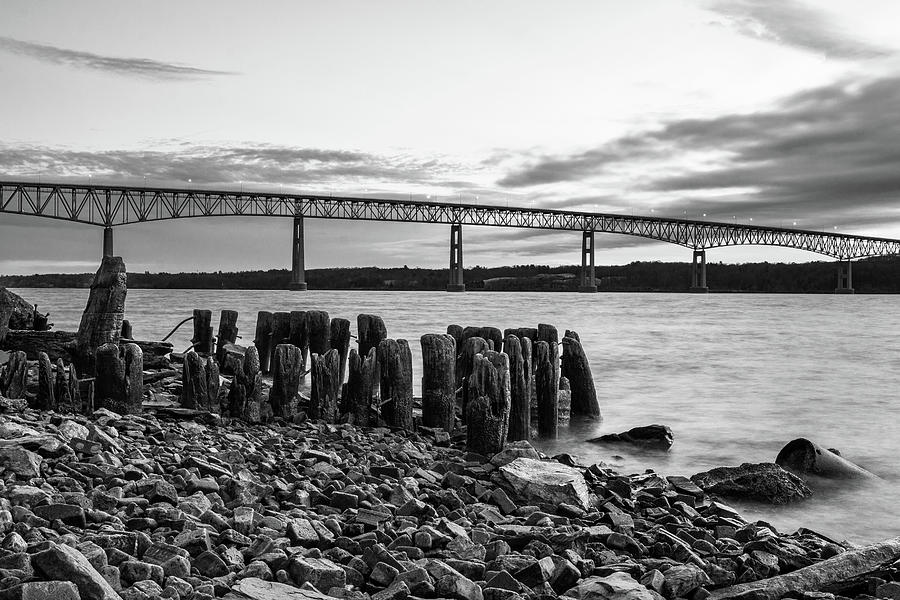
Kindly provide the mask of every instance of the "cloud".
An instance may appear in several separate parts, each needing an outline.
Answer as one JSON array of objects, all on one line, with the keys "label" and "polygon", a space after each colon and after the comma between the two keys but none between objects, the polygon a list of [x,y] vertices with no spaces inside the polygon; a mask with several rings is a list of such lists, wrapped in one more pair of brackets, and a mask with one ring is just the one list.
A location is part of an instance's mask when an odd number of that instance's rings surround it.
[{"label": "cloud", "polygon": [[854,60],[884,57],[893,54],[893,50],[875,45],[856,39],[836,25],[833,20],[818,10],[795,0],[779,0],[775,2],[760,0],[715,0],[709,4],[710,10],[726,18],[726,25],[743,35],[837,58]]},{"label": "cloud", "polygon": [[[548,157],[505,176],[500,183],[509,186],[575,182],[594,177],[612,177],[615,169],[629,168],[643,175],[624,193],[668,202],[672,215],[709,213],[710,218],[730,219],[732,215],[753,216],[768,223],[799,220],[811,227],[815,222],[857,226],[884,223],[886,218],[900,222],[900,144],[900,76],[866,81],[844,81],[794,94],[766,111],[668,122],[657,129],[633,134],[571,156]],[[672,166],[668,159],[691,154],[714,156],[714,160]]]},{"label": "cloud", "polygon": [[22,41],[7,37],[0,36],[0,50],[33,58],[48,63],[102,71],[108,73],[154,80],[192,80],[216,76],[236,74],[231,72],[206,69],[173,63],[169,63],[143,58],[126,58],[106,56],[93,53]]}]

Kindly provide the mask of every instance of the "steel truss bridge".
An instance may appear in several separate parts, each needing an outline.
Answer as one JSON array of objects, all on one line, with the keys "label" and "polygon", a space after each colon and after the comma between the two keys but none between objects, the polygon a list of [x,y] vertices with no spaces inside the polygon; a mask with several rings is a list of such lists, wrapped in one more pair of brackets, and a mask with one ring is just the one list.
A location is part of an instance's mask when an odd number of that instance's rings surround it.
[{"label": "steel truss bridge", "polygon": [[594,274],[594,233],[617,233],[672,243],[694,250],[693,287],[705,291],[705,249],[741,245],[770,245],[806,250],[839,259],[842,265],[837,288],[852,289],[849,264],[852,259],[873,256],[900,254],[900,240],[821,231],[651,216],[638,216],[533,208],[311,194],[80,184],[0,181],[0,212],[36,216],[104,227],[104,255],[112,255],[112,228],[121,225],[199,217],[289,217],[294,219],[293,260],[293,285],[300,290],[305,288],[303,265],[303,218],[311,218],[451,224],[451,289],[463,289],[461,225],[529,228],[583,232],[582,255],[582,287],[586,292],[596,290]]}]

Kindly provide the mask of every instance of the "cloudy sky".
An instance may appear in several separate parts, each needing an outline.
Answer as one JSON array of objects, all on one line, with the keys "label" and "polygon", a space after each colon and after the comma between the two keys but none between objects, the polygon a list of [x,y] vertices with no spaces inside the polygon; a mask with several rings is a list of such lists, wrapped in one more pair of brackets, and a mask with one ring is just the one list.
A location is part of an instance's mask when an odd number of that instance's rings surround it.
[{"label": "cloudy sky", "polygon": [[[750,222],[900,238],[900,3],[895,0],[633,0],[533,0],[170,2],[4,0],[0,15],[0,177],[5,178],[203,186],[426,198],[636,214],[655,214]],[[116,249],[132,270],[231,270],[290,266],[290,222],[286,219],[196,220],[118,227]],[[307,221],[307,266],[444,266],[448,260],[448,226]],[[100,248],[100,229],[0,214],[0,273],[94,270]],[[580,234],[466,227],[466,264],[578,263]],[[597,239],[599,264],[691,259],[682,247],[604,234]],[[812,260],[816,255],[780,249],[745,247],[709,251],[709,261]]]}]

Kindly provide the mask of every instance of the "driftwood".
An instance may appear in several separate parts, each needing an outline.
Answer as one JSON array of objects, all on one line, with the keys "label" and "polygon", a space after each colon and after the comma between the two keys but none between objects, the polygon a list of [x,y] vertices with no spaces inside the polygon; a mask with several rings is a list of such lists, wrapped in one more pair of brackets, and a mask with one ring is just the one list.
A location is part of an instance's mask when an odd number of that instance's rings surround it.
[{"label": "driftwood", "polygon": [[268,373],[271,350],[271,340],[273,327],[274,315],[268,311],[259,311],[258,314],[254,340],[254,344],[258,353],[260,368],[263,373]]},{"label": "driftwood", "polygon": [[474,369],[467,383],[470,390],[470,401],[466,409],[467,433],[466,450],[486,456],[490,456],[502,450],[506,441],[509,423],[510,407],[510,387],[508,358],[506,354],[489,350],[484,354],[479,354],[474,357]]},{"label": "driftwood", "polygon": [[489,343],[484,339],[479,337],[471,337],[464,340],[462,348],[458,349],[458,353],[456,369],[457,389],[461,388],[461,406],[463,419],[465,423],[470,392],[467,382],[474,369],[474,356],[488,352],[490,349]]},{"label": "driftwood", "polygon": [[325,311],[315,310],[311,310],[307,312],[307,325],[309,340],[309,352],[323,356],[327,353],[330,348],[329,342],[330,336],[330,329],[329,325],[330,321],[329,314]]},{"label": "driftwood", "polygon": [[381,409],[382,417],[388,426],[409,430],[413,430],[412,403],[413,405],[411,352],[407,341],[402,339],[396,340],[389,338],[380,342],[377,351],[377,359],[380,375]]},{"label": "driftwood", "polygon": [[341,386],[339,379],[339,354],[337,350],[331,350],[323,355],[312,353],[312,377],[309,407],[309,417],[331,423],[336,421],[338,416],[338,402]]},{"label": "driftwood", "polygon": [[204,356],[213,353],[213,329],[211,325],[212,314],[210,310],[193,309],[193,326],[192,349]]},{"label": "driftwood", "polygon": [[555,439],[558,434],[558,386],[555,382],[551,361],[551,352],[546,341],[539,341],[534,345],[535,383],[538,411],[538,435],[542,438]]},{"label": "driftwood", "polygon": [[15,351],[10,354],[8,362],[2,372],[2,378],[0,378],[0,392],[6,397],[10,399],[21,399],[25,398],[27,382],[27,357],[25,352],[21,351]]},{"label": "driftwood", "polygon": [[775,600],[787,596],[800,597],[794,595],[800,592],[818,591],[876,570],[880,566],[894,561],[900,558],[900,536],[860,548],[848,550],[838,555],[790,573],[752,582],[735,585],[711,591],[708,600],[726,600],[739,597],[756,600]]},{"label": "driftwood", "polygon": [[284,343],[276,346],[273,363],[273,384],[269,398],[272,410],[274,416],[289,419],[296,415],[298,402],[297,395],[299,390],[301,378],[301,352],[299,348],[290,344]]},{"label": "driftwood", "polygon": [[357,321],[358,352],[361,357],[368,357],[370,350],[376,348],[381,341],[387,338],[387,329],[381,316],[369,314],[358,314]]},{"label": "driftwood", "polygon": [[238,332],[237,322],[238,318],[238,312],[233,310],[222,310],[220,314],[220,318],[216,343],[216,359],[220,365],[224,366],[226,357],[226,345],[236,343]]},{"label": "driftwood", "polygon": [[442,428],[448,432],[453,431],[456,417],[456,377],[455,373],[456,363],[456,347],[454,338],[448,334],[424,334],[421,338],[423,368],[422,385],[422,422],[425,426]]},{"label": "driftwood", "polygon": [[[62,358],[65,363],[74,359],[76,333],[62,330],[50,331],[10,330],[4,343],[0,344],[0,350],[20,350],[25,352],[29,360],[37,360],[39,352],[46,352],[52,361]],[[168,342],[132,340],[141,348],[144,358],[144,367],[150,369],[168,368],[170,364],[168,356],[173,350],[172,344]]]},{"label": "driftwood", "polygon": [[125,266],[121,257],[103,257],[101,264],[91,283],[89,298],[81,319],[75,340],[75,359],[79,372],[90,375],[94,373],[94,362],[97,351],[102,346],[109,343],[118,344],[120,338],[125,309],[125,302],[127,291]]},{"label": "driftwood", "polygon": [[571,413],[575,415],[584,416],[596,419],[602,418],[590,366],[577,334],[568,330],[562,341],[563,346],[561,375],[568,379],[571,389]]},{"label": "driftwood", "polygon": [[522,344],[517,336],[510,334],[504,340],[505,353],[509,360],[510,397],[511,403],[508,436],[509,441],[529,440],[531,436],[530,431],[530,393],[528,385],[528,381],[530,374],[526,369],[526,363],[523,353]]},{"label": "driftwood", "polygon": [[35,401],[34,407],[40,410],[56,410],[56,404],[54,390],[55,386],[52,363],[46,353],[40,353],[38,360],[38,392]]},{"label": "driftwood", "polygon": [[346,373],[346,366],[349,349],[350,337],[350,321],[343,318],[333,318],[330,323],[330,335],[329,342],[330,348],[338,350],[339,356],[339,381],[343,384]]},{"label": "driftwood", "polygon": [[376,378],[376,348],[371,348],[367,357],[363,358],[356,349],[351,349],[349,355],[348,379],[344,401],[346,411],[350,412],[352,424],[359,426],[368,426],[370,422],[370,416],[374,398],[374,390],[377,385]]},{"label": "driftwood", "polygon": [[464,344],[467,339],[474,337],[479,337],[484,339],[491,344],[491,349],[500,352],[502,349],[503,336],[499,328],[494,327],[465,327],[462,331],[462,343]]}]

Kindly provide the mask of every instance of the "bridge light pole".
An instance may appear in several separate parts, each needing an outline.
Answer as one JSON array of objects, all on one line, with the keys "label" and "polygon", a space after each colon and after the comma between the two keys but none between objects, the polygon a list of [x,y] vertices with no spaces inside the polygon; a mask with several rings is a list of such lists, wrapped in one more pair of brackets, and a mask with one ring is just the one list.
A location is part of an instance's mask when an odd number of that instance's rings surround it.
[{"label": "bridge light pole", "polygon": [[450,249],[449,282],[447,288],[447,292],[464,292],[465,288],[463,272],[462,228],[460,223],[451,224]]},{"label": "bridge light pole", "polygon": [[578,291],[582,293],[596,293],[597,289],[595,273],[594,230],[583,231],[582,242],[582,254],[581,277],[580,286]]}]

